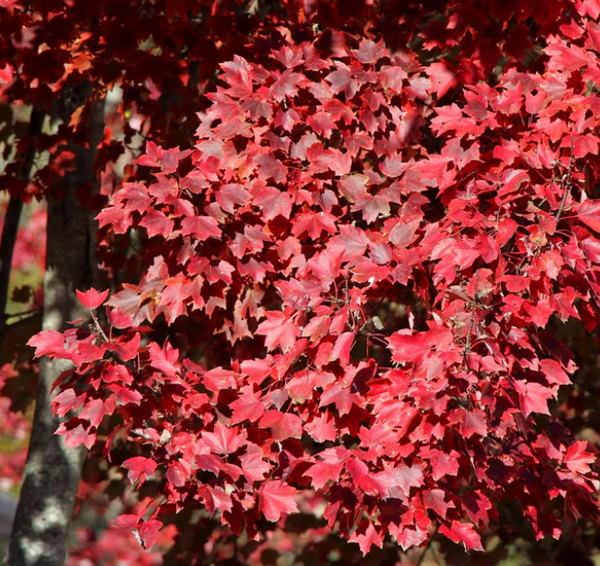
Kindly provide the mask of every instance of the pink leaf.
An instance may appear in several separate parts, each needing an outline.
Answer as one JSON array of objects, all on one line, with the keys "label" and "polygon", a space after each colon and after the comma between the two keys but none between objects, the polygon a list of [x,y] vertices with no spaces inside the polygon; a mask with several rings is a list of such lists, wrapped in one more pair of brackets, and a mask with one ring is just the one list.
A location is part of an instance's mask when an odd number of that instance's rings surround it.
[{"label": "pink leaf", "polygon": [[159,531],[163,524],[162,522],[154,519],[144,522],[138,529],[139,536],[142,542],[142,546],[145,550],[149,550],[156,542],[158,538]]},{"label": "pink leaf", "polygon": [[104,302],[108,296],[109,291],[107,290],[99,292],[92,288],[84,292],[78,290],[76,291],[77,297],[81,304],[87,308],[93,310],[101,306]]},{"label": "pink leaf", "polygon": [[586,474],[591,471],[589,464],[596,462],[596,456],[591,452],[587,452],[586,449],[588,445],[586,441],[577,441],[567,448],[567,452],[564,458],[564,462],[568,469],[573,473]]},{"label": "pink leaf", "polygon": [[26,344],[36,348],[35,353],[35,358],[43,356],[55,354],[64,350],[64,337],[62,333],[54,330],[44,330],[33,336]]},{"label": "pink leaf", "polygon": [[600,200],[587,199],[579,207],[578,212],[578,216],[581,221],[596,232],[600,232]]},{"label": "pink leaf", "polygon": [[544,359],[540,361],[540,363],[543,372],[548,382],[552,385],[567,385],[572,383],[570,379],[559,363],[551,359]]},{"label": "pink leaf", "polygon": [[133,484],[140,478],[140,487],[145,480],[155,472],[157,465],[155,461],[151,459],[142,457],[134,457],[123,462],[122,467],[128,470],[128,478]]},{"label": "pink leaf", "polygon": [[349,539],[349,542],[357,542],[364,557],[368,553],[373,545],[382,548],[383,544],[383,537],[381,533],[376,530],[373,524],[369,521],[368,525],[363,533],[358,534],[356,530]]},{"label": "pink leaf", "polygon": [[259,491],[259,507],[268,521],[277,522],[285,514],[299,511],[295,499],[297,490],[279,480],[271,480],[262,485]]},{"label": "pink leaf", "polygon": [[480,537],[474,529],[472,524],[462,523],[453,520],[450,527],[444,524],[439,527],[439,532],[447,537],[454,542],[458,543],[462,543],[467,551],[472,550],[483,551]]}]

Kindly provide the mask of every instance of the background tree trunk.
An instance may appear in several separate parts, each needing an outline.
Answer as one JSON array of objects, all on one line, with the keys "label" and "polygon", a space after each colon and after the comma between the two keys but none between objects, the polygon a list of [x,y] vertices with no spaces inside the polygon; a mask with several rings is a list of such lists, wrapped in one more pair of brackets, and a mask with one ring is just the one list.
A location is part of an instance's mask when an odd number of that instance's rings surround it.
[{"label": "background tree trunk", "polygon": [[[9,548],[6,566],[60,566],[65,562],[67,541],[84,455],[84,450],[67,448],[62,437],[54,435],[60,420],[53,415],[50,403],[52,399],[51,387],[60,374],[71,365],[64,360],[50,360],[43,358],[40,363],[39,384],[27,462]],[[94,168],[98,145],[102,139],[104,124],[104,102],[94,102],[89,120],[85,126],[88,130],[86,147],[72,143],[69,149],[75,153],[75,169],[65,176],[63,185],[64,193],[58,201],[48,200],[47,259],[44,283],[44,307],[43,330],[65,330],[68,321],[88,316],[76,299],[75,289],[86,289],[94,284],[96,268],[96,229],[94,219],[95,213],[81,206],[79,196],[82,189],[94,190],[97,185]],[[59,114],[64,121],[91,93],[91,85],[84,84],[63,94]]]},{"label": "background tree trunk", "polygon": [[[10,279],[13,255],[23,206],[23,202],[18,195],[11,195],[3,225],[0,246],[0,348],[2,345],[7,327],[7,306],[9,297]],[[32,110],[28,128],[29,148],[24,157],[20,177],[23,181],[30,179],[36,152],[35,139],[41,132],[45,114],[40,110],[34,107]]]},{"label": "background tree trunk", "polygon": [[9,494],[0,493],[0,541],[9,537],[16,509],[16,502]]}]

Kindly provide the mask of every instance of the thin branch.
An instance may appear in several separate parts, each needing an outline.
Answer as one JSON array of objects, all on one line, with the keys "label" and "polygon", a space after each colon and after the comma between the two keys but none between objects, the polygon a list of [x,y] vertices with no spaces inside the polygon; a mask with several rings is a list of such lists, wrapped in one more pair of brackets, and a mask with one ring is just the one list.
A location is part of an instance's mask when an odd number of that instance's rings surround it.
[{"label": "thin branch", "polygon": [[32,313],[19,319],[5,325],[6,330],[12,329],[26,322],[36,319],[42,319],[43,313],[40,309],[40,311]]},{"label": "thin branch", "polygon": [[421,566],[424,560],[426,555],[430,549],[431,548],[433,548],[432,545],[434,539],[437,534],[439,528],[439,524],[431,535],[423,551],[420,555],[418,561],[417,561],[415,566]]},{"label": "thin branch", "polygon": [[471,304],[471,314],[467,331],[467,334],[465,346],[463,353],[465,363],[469,369],[471,369],[468,358],[472,348],[472,341],[471,337],[475,324],[476,307],[478,287],[478,283],[479,271],[476,274],[475,286],[475,290],[473,294],[473,298]]},{"label": "thin branch", "polygon": [[566,181],[564,184],[564,190],[563,195],[559,209],[556,218],[557,225],[559,222],[565,207],[567,198],[570,193],[572,182],[572,174],[574,166],[574,144],[573,137],[571,134],[570,158]]},{"label": "thin branch", "polygon": [[97,335],[101,336],[105,343],[106,343],[110,342],[106,334],[99,323],[99,322],[93,311],[90,311],[91,316],[93,320],[95,328]]},{"label": "thin branch", "polygon": [[[0,244],[0,346],[2,345],[7,326],[6,317],[12,261],[23,204],[18,195],[11,195],[4,222]],[[35,157],[35,143],[30,139],[29,148],[24,158],[19,178],[25,181],[29,180]],[[34,107],[31,114],[28,130],[28,137],[36,137],[41,133],[44,117],[44,113]]]},{"label": "thin branch", "polygon": [[434,546],[432,544],[431,548],[431,552],[437,565],[440,566],[442,566],[442,564],[439,556]]},{"label": "thin branch", "polygon": [[42,308],[37,308],[33,309],[21,312],[9,314],[5,314],[5,319],[8,320],[13,318],[17,318],[29,315],[36,314],[41,314],[42,312]]}]

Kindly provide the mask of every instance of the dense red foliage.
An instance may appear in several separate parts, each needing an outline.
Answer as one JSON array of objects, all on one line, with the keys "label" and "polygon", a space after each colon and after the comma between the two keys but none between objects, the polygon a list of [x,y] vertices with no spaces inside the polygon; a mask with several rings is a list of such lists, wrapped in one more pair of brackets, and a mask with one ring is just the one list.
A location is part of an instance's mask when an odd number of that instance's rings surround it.
[{"label": "dense red foliage", "polygon": [[[591,192],[598,173],[598,99],[594,89],[600,70],[596,3],[574,3],[561,28],[538,49],[535,73],[506,66],[493,83],[473,81],[456,90],[456,75],[440,62],[425,64],[410,50],[391,54],[381,42],[337,32],[299,43],[282,27],[272,39],[273,49],[223,64],[219,85],[199,123],[194,150],[164,149],[150,142],[136,164],[152,169],[152,181],[124,183],[98,217],[112,246],[136,228],[144,244],[141,262],[148,268],[139,281],[124,284],[109,300],[105,323],[95,319],[95,328],[41,333],[31,340],[37,354],[71,359],[77,369],[63,377],[55,404],[58,414],[81,410],[61,431],[69,444],[93,447],[104,416],[120,413],[123,429],[143,452],[122,462],[131,482],[139,487],[150,477],[163,473],[164,500],[143,516],[126,514],[118,521],[150,547],[158,534],[160,513],[200,503],[234,531],[257,535],[261,518],[274,522],[298,510],[303,494],[316,490],[326,495],[325,519],[366,553],[390,534],[404,549],[424,543],[435,529],[471,550],[482,550],[478,531],[497,518],[495,506],[506,498],[520,501],[537,537],[561,535],[560,518],[597,517],[595,451],[583,441],[573,441],[558,421],[549,418],[549,403],[577,368],[569,351],[548,331],[550,319],[581,319],[591,331],[599,323],[600,203]],[[91,290],[79,297],[88,308],[98,310],[108,295]],[[106,443],[107,454],[118,430],[113,430]]]}]

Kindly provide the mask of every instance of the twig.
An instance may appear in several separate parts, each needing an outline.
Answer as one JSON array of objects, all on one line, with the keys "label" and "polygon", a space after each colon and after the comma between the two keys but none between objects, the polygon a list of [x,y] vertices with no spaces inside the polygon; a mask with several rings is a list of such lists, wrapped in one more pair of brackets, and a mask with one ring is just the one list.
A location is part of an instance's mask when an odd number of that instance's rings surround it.
[{"label": "twig", "polygon": [[41,314],[43,309],[39,308],[35,308],[37,309],[32,309],[27,311],[19,312],[20,313],[5,314],[5,319],[8,320],[14,318],[24,317],[25,316],[35,314]]},{"label": "twig", "polygon": [[439,524],[435,530],[430,537],[423,551],[419,557],[418,561],[417,561],[415,566],[421,566],[427,553],[432,546],[433,541],[435,537],[437,534],[439,528]]},{"label": "twig", "polygon": [[564,184],[564,190],[563,195],[559,209],[556,216],[556,222],[558,223],[564,210],[567,198],[570,193],[571,186],[572,182],[572,174],[574,166],[574,144],[573,137],[571,134],[570,157],[569,166],[567,174],[566,181]]},{"label": "twig", "polygon": [[441,566],[441,561],[439,556],[434,546],[431,546],[432,555],[433,555],[435,561],[438,566]]},{"label": "twig", "polygon": [[470,354],[472,346],[471,337],[475,323],[475,316],[476,306],[478,287],[478,283],[479,271],[476,274],[475,286],[475,290],[473,295],[473,299],[471,303],[471,314],[467,331],[465,346],[463,354],[464,356],[464,360],[468,368],[470,369],[470,365],[468,361],[468,355]]},{"label": "twig", "polygon": [[466,341],[465,345],[464,354],[465,360],[471,352],[472,343],[471,345],[471,336],[475,322],[475,302],[473,301],[471,305],[471,314],[468,327]]},{"label": "twig", "polygon": [[97,334],[101,336],[106,344],[109,342],[109,339],[99,323],[99,322],[93,311],[90,311],[91,316],[93,320]]},{"label": "twig", "polygon": [[39,318],[41,319],[43,315],[42,311],[38,311],[22,317],[15,321],[5,325],[5,329],[12,329],[18,326],[23,323]]}]

